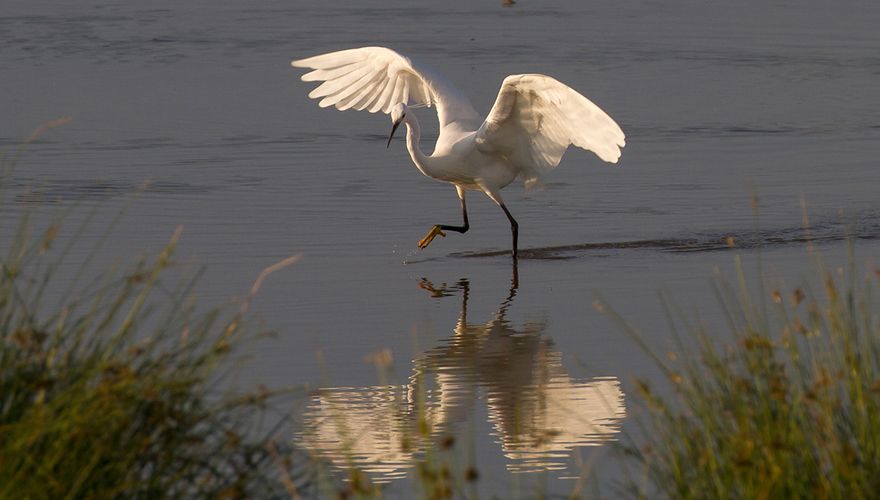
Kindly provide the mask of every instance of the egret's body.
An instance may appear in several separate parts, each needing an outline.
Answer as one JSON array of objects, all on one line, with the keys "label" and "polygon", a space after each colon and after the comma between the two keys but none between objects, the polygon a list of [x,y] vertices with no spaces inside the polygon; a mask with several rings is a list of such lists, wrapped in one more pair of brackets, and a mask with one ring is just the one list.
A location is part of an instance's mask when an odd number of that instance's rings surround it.
[{"label": "egret's body", "polygon": [[[426,176],[453,184],[462,203],[463,226],[435,225],[419,243],[420,248],[426,248],[437,234],[445,237],[444,230],[465,232],[469,229],[465,193],[469,189],[482,191],[501,207],[510,221],[513,239],[512,254],[517,257],[518,225],[503,202],[500,190],[519,177],[528,185],[538,182],[546,172],[557,166],[567,148],[572,144],[594,152],[603,160],[616,164],[625,143],[624,135],[619,126],[602,110],[578,92],[548,76],[533,74],[508,76],[503,83],[495,103],[484,121],[466,98],[451,84],[432,70],[390,49],[379,47],[366,47],[330,53],[294,61],[292,66],[311,68],[302,80],[324,82],[308,95],[313,98],[321,98],[319,106],[389,113],[393,123],[391,137],[401,123],[407,127],[406,145],[414,164]],[[440,124],[439,135],[433,153],[426,155],[420,148],[420,125],[414,114],[407,111],[410,103],[436,107]]]}]

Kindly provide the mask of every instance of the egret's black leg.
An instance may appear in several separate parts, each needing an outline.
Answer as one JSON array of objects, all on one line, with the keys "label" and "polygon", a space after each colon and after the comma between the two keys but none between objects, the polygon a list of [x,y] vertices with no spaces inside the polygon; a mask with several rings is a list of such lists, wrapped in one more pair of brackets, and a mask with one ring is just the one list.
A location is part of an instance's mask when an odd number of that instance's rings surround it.
[{"label": "egret's black leg", "polygon": [[467,211],[466,202],[465,198],[460,198],[461,203],[463,219],[463,226],[439,225],[439,229],[443,230],[456,231],[454,232],[464,233],[468,231],[469,227],[468,215]]},{"label": "egret's black leg", "polygon": [[438,235],[445,237],[444,230],[455,231],[455,232],[464,233],[468,231],[469,225],[466,203],[463,190],[458,187],[459,191],[459,195],[462,209],[463,219],[463,226],[441,225],[434,225],[427,235],[421,240],[418,245],[420,249],[426,248],[433,240]]},{"label": "egret's black leg", "polygon": [[518,224],[509,211],[503,203],[499,203],[499,205],[502,209],[510,222],[512,235],[512,256],[515,260],[517,257],[518,228]]}]

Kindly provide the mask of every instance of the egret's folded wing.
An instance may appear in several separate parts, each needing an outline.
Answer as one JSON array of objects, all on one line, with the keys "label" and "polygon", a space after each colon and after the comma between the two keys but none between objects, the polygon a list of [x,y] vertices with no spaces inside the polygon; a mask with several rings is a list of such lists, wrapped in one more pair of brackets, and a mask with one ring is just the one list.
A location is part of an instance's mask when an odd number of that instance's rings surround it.
[{"label": "egret's folded wing", "polygon": [[451,122],[465,120],[479,120],[479,116],[466,97],[444,78],[429,67],[418,63],[390,49],[382,47],[364,47],[329,53],[293,61],[292,66],[308,68],[314,70],[302,76],[302,81],[318,81],[323,82],[308,95],[312,98],[320,99],[319,106],[323,107],[334,106],[340,110],[350,109],[389,113],[394,105],[400,103],[436,106],[441,127]]},{"label": "egret's folded wing", "polygon": [[625,145],[625,136],[616,122],[597,106],[581,94],[562,83],[548,76],[535,74],[509,75],[504,81],[491,111],[476,135],[477,148],[483,152],[504,155],[509,161],[522,168],[526,178],[540,177],[541,172],[556,167],[569,145],[573,144],[581,148],[592,151],[604,161],[616,163],[621,155],[620,148]]}]

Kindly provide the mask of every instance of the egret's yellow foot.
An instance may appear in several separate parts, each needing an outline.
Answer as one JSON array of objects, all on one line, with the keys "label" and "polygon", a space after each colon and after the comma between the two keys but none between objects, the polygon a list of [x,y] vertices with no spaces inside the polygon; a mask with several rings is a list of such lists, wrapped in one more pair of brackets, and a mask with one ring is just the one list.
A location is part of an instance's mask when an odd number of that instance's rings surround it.
[{"label": "egret's yellow foot", "polygon": [[443,237],[447,236],[445,234],[438,225],[435,225],[428,233],[424,238],[419,241],[418,245],[420,249],[426,248],[433,240],[438,234]]}]

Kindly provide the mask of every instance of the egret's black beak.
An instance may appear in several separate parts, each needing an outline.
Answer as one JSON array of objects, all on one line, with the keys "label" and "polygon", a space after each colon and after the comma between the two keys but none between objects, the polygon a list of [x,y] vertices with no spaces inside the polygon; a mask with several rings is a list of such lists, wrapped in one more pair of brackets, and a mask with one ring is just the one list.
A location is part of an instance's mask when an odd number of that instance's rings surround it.
[{"label": "egret's black beak", "polygon": [[401,122],[402,121],[398,121],[393,123],[393,126],[387,143],[386,148],[390,148],[390,143],[393,137]]}]

